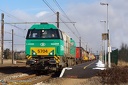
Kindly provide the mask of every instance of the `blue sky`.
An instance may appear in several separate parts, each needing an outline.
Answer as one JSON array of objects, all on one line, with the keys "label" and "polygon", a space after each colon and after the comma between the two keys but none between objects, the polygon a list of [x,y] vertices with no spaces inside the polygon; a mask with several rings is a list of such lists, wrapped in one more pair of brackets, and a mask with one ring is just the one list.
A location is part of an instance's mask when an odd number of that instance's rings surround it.
[{"label": "blue sky", "polygon": [[[47,4],[44,4],[43,0],[1,0],[0,7],[0,9],[2,9],[6,11],[16,10],[17,9],[24,10],[24,11],[33,13],[38,12],[42,10],[51,10],[45,5]],[[99,0],[57,0],[58,2],[62,7],[63,8],[64,8],[69,5],[74,3],[74,4],[78,3],[77,4],[81,3],[85,3],[88,4],[93,3]],[[54,7],[56,8],[54,1],[55,0],[45,0],[48,2]]]},{"label": "blue sky", "polygon": [[[106,6],[102,6],[101,7],[100,2],[108,3],[109,5],[109,25],[111,37],[111,43],[112,47],[120,48],[121,43],[128,43],[128,38],[127,40],[128,32],[127,26],[128,20],[128,10],[127,12],[128,4],[128,0],[56,0],[59,4],[61,7],[72,21],[76,22],[75,25],[77,29],[79,32],[79,34],[77,33],[75,28],[74,28],[73,24],[68,24],[68,25],[73,31],[72,33],[70,29],[69,29],[63,24],[61,22],[60,27],[60,28],[63,32],[64,31],[70,36],[77,42],[80,40],[73,35],[74,32],[77,36],[81,37],[80,36],[82,37],[82,42],[84,42],[83,47],[86,43],[88,46],[88,48],[93,49],[94,52],[98,51],[96,50],[100,51],[102,46],[101,34],[106,31],[104,27],[104,23],[99,22],[102,20],[106,20]],[[23,21],[21,22],[32,21],[47,21],[49,22],[56,21],[56,16],[43,1],[44,0],[1,0],[0,7],[0,13],[4,12],[5,16],[5,22],[18,22]],[[26,24],[24,25],[15,25],[20,28],[22,29],[15,28],[14,26],[6,25],[5,26],[5,31],[11,31],[11,29],[14,29],[15,34],[17,34],[21,36],[25,36],[26,34],[26,30],[23,29],[28,29],[31,25]],[[60,17],[66,22],[70,22],[65,18],[64,13],[61,12],[54,2],[54,0],[46,0],[52,7],[55,11],[59,11],[60,13]],[[17,43],[19,43],[15,41],[20,41],[20,43],[25,43],[25,38],[23,39],[18,38],[20,37],[15,36],[15,40],[14,42]],[[5,39],[11,38],[10,37],[6,32]],[[15,47],[16,51],[20,47],[16,46]],[[6,44],[5,47],[11,46],[10,45],[10,44]],[[21,48],[24,49],[22,45]]]}]

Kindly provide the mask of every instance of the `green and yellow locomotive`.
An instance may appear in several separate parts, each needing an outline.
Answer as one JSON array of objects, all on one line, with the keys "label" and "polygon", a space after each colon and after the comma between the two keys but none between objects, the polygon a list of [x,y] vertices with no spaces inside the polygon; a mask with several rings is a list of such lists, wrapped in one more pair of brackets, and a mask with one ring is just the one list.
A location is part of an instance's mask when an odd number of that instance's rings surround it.
[{"label": "green and yellow locomotive", "polygon": [[71,38],[64,32],[63,32],[55,26],[52,24],[44,23],[40,23],[42,24],[35,24],[28,30],[26,38],[26,54],[27,60],[26,64],[30,66],[33,70],[46,70],[50,69],[54,70],[62,69],[64,67],[70,66],[75,64],[76,46],[75,41]]}]

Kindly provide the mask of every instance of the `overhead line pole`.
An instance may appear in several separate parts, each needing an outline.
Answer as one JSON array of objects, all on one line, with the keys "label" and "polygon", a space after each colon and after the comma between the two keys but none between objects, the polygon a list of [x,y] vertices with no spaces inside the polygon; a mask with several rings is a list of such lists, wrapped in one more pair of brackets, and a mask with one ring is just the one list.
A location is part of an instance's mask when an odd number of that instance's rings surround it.
[{"label": "overhead line pole", "polygon": [[79,41],[80,53],[80,59],[82,59],[82,54],[81,51],[82,53],[81,41],[81,37],[79,37]]},{"label": "overhead line pole", "polygon": [[57,26],[59,29],[59,12],[57,12]]},{"label": "overhead line pole", "polygon": [[12,30],[12,64],[14,64],[14,54],[13,47],[14,43],[13,45],[14,41],[13,43],[14,39],[13,36],[14,32],[13,34],[13,28]]},{"label": "overhead line pole", "polygon": [[4,13],[2,13],[1,16],[1,64],[3,64],[3,51],[4,45],[3,47],[4,39]]}]

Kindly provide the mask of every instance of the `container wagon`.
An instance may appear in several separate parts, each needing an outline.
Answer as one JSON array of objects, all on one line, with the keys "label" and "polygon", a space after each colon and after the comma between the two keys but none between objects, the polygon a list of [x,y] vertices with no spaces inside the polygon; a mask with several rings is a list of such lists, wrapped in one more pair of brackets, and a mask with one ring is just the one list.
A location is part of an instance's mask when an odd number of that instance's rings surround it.
[{"label": "container wagon", "polygon": [[89,55],[88,57],[89,53],[88,52],[83,49],[85,48],[80,47],[76,47],[76,62],[78,63],[82,62],[81,63],[84,61],[88,61],[89,59]]}]

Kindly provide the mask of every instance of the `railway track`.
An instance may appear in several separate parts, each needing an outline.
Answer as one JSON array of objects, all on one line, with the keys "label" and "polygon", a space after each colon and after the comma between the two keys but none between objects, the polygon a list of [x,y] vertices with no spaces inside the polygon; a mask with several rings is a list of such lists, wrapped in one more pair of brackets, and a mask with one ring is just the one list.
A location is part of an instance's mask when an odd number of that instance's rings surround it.
[{"label": "railway track", "polygon": [[44,81],[48,80],[48,79],[52,78],[53,73],[48,74],[50,75],[39,75],[39,76],[35,74],[28,75],[16,78],[9,80],[8,79],[5,83],[8,85],[33,85],[41,82]]},{"label": "railway track", "polygon": [[51,75],[47,76],[44,76],[40,78],[37,80],[32,81],[31,83],[34,84],[41,83],[39,82],[45,81],[51,78]]},{"label": "railway track", "polygon": [[[0,69],[0,85],[32,85],[42,82],[49,80],[47,79],[52,79],[54,76],[54,74],[56,78],[57,77],[55,72],[53,71],[40,72],[36,72],[35,70],[35,72],[30,70],[29,68],[25,67],[20,67],[14,66],[16,67],[8,66],[2,66],[4,67],[0,67],[1,71]],[[7,70],[10,69],[12,70]]]},{"label": "railway track", "polygon": [[26,80],[30,78],[36,77],[36,74],[32,74],[32,75],[25,76],[14,79],[12,80],[18,80],[16,81],[21,80]]}]

